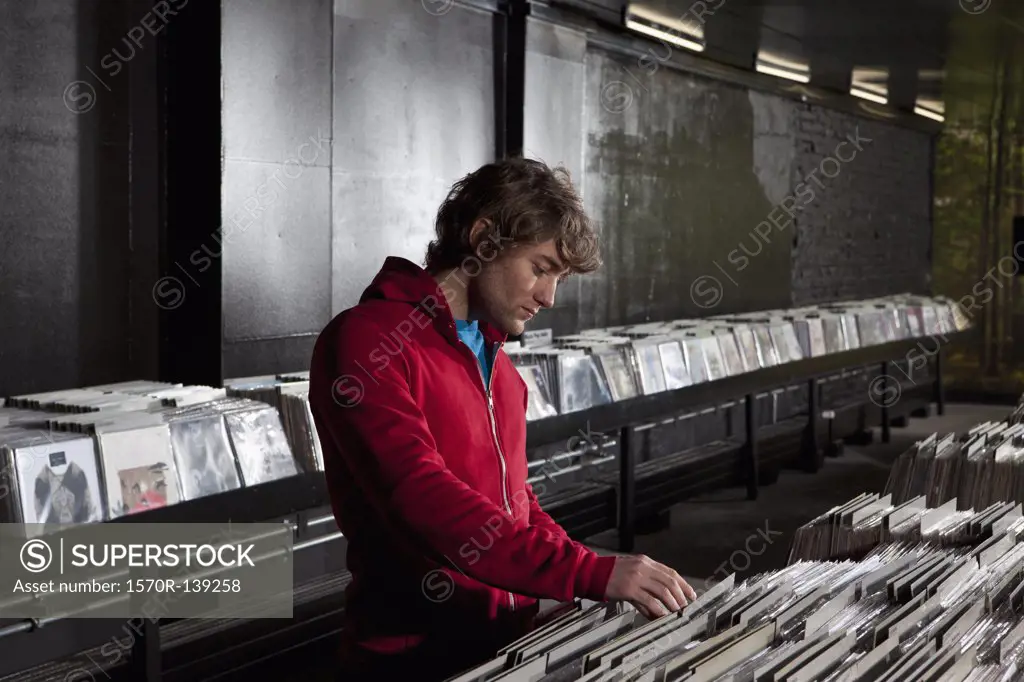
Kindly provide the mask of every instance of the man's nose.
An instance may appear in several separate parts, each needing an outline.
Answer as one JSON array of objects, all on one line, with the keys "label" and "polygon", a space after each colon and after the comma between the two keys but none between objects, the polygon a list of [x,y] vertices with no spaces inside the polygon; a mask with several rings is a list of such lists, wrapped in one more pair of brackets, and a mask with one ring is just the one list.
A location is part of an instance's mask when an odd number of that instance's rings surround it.
[{"label": "man's nose", "polygon": [[552,279],[549,284],[542,283],[535,293],[535,300],[542,308],[551,308],[554,304],[557,281]]}]

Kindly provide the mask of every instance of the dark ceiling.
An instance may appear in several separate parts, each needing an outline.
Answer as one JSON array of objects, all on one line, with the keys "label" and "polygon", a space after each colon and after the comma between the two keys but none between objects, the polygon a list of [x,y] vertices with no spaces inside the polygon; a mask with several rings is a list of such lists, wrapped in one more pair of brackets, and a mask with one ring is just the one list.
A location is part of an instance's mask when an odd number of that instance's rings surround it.
[{"label": "dark ceiling", "polygon": [[769,53],[810,67],[810,85],[848,93],[855,70],[869,69],[868,80],[881,78],[887,90],[888,104],[903,109],[912,109],[919,98],[941,101],[958,89],[942,87],[949,78],[988,81],[985,59],[975,61],[974,68],[958,68],[951,77],[947,66],[953,36],[969,35],[977,50],[984,51],[995,42],[997,32],[1014,40],[1024,40],[1024,27],[1010,19],[1024,6],[1024,0],[642,0],[631,4],[617,0],[584,0],[570,3],[609,20],[620,21],[626,4],[664,16],[670,21],[703,14],[705,48],[702,57],[753,71],[758,53]]}]

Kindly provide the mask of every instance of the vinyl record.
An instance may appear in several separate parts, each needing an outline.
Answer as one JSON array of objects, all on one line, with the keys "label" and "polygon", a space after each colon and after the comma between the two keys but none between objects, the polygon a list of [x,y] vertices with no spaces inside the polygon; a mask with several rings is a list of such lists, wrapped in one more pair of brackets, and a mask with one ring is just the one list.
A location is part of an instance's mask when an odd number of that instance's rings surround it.
[{"label": "vinyl record", "polygon": [[295,460],[287,439],[277,410],[267,405],[267,408],[226,414],[224,420],[241,472],[243,485],[249,486],[296,475],[298,471]]},{"label": "vinyl record", "polygon": [[165,424],[140,428],[98,433],[96,439],[100,446],[100,455],[107,496],[109,516],[115,518],[177,503],[181,499],[179,476],[172,452],[169,427]]},{"label": "vinyl record", "polygon": [[527,411],[526,420],[532,421],[557,415],[557,410],[551,402],[550,397],[544,389],[544,383],[542,371],[537,365],[527,365],[516,367],[527,388]]},{"label": "vinyl record", "polygon": [[593,353],[594,359],[599,363],[611,393],[612,399],[616,401],[625,400],[635,397],[641,393],[633,377],[633,372],[627,364],[623,350],[612,348]]},{"label": "vinyl record", "polygon": [[682,347],[678,341],[659,342],[658,346],[661,356],[662,365],[665,376],[665,383],[668,390],[672,390],[689,386],[692,382],[686,364]]},{"label": "vinyl record", "polygon": [[748,372],[754,371],[760,368],[760,363],[757,348],[757,343],[752,328],[745,326],[736,326],[733,331],[744,367],[744,370]]},{"label": "vinyl record", "polygon": [[709,368],[705,354],[704,344],[701,337],[688,336],[682,340],[686,365],[689,371],[692,383],[697,384],[706,382],[710,380]]},{"label": "vinyl record", "polygon": [[825,337],[824,327],[822,319],[817,317],[812,317],[807,319],[808,331],[810,343],[810,357],[819,357],[828,353]]},{"label": "vinyl record", "polygon": [[715,334],[720,349],[726,372],[730,376],[744,373],[746,371],[744,365],[735,337],[732,333]]},{"label": "vinyl record", "polygon": [[98,462],[94,441],[87,437],[69,438],[57,436],[51,440],[16,446],[14,450],[14,461],[18,474],[21,503],[21,518],[23,523],[68,524],[90,523],[105,520],[104,499],[100,482]]},{"label": "vinyl record", "polygon": [[239,488],[241,483],[236,462],[221,415],[210,415],[200,417],[175,419],[169,422],[172,446],[177,465],[184,499],[191,500]]},{"label": "vinyl record", "polygon": [[775,348],[767,325],[759,323],[752,326],[753,331],[757,348],[759,367],[769,367],[779,365],[780,359],[777,351]]},{"label": "vinyl record", "polygon": [[565,354],[559,356],[559,379],[561,398],[560,414],[567,414],[611,402],[611,396],[602,376],[589,355],[580,353],[571,355]]},{"label": "vinyl record", "polygon": [[642,387],[645,395],[657,393],[667,390],[666,379],[662,363],[660,351],[656,343],[642,342],[634,342],[633,348],[636,355],[639,367]]},{"label": "vinyl record", "polygon": [[708,379],[712,381],[724,378],[728,375],[722,354],[721,349],[715,336],[704,336],[700,339],[707,370]]}]

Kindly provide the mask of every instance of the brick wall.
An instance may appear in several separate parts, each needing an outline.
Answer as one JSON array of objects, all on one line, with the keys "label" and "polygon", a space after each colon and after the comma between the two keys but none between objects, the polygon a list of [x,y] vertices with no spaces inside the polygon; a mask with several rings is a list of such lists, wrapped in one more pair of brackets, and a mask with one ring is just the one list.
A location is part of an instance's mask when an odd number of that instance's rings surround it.
[{"label": "brick wall", "polygon": [[[904,292],[927,293],[930,281],[931,245],[930,203],[931,143],[928,134],[864,119],[830,109],[804,104],[794,104],[796,151],[792,182],[799,209],[795,223],[791,280],[793,305],[799,305]],[[806,186],[801,196],[801,182]]]}]

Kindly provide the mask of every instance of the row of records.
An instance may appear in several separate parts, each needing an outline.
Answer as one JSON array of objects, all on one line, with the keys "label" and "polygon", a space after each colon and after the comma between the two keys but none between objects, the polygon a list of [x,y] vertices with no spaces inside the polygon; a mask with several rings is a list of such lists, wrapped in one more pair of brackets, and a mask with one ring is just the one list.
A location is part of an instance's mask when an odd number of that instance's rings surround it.
[{"label": "row of records", "polygon": [[969,328],[969,320],[957,304],[943,299],[895,298],[835,306],[693,320],[685,320],[593,330],[556,338],[542,346],[507,345],[506,349],[529,390],[528,421],[579,411],[603,404],[690,386],[786,363],[899,340],[947,334]]},{"label": "row of records", "polygon": [[[294,455],[277,409],[267,404],[242,398],[224,397],[182,407],[169,407],[152,412],[111,409],[81,413],[55,413],[8,405],[0,408],[0,521],[30,524],[67,524],[99,522],[295,475],[304,468]],[[104,393],[113,399],[132,401],[139,395],[123,391],[108,391],[106,387],[83,390]],[[58,402],[63,392],[55,392]]]}]

